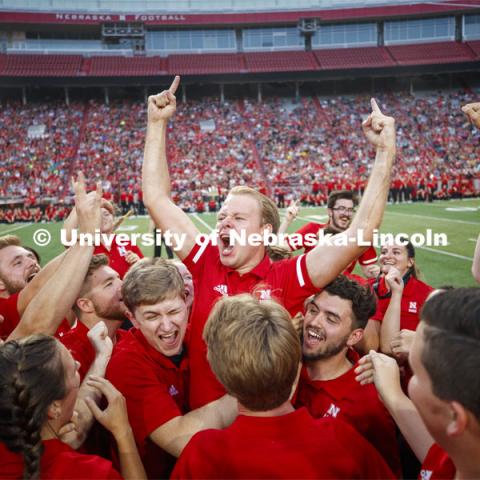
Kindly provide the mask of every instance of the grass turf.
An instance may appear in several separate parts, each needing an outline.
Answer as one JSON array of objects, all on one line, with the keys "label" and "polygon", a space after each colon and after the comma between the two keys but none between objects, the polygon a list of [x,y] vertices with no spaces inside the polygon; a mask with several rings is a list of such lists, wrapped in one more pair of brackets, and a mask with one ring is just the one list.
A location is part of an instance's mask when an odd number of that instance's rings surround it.
[{"label": "grass turf", "polygon": [[[441,201],[430,203],[423,203],[388,205],[384,217],[379,233],[397,233],[404,232],[410,235],[417,232],[425,234],[427,229],[431,229],[433,233],[446,233],[449,245],[440,247],[419,247],[416,251],[416,259],[424,280],[435,287],[449,284],[456,286],[476,286],[471,274],[472,260],[476,239],[480,231],[480,199]],[[64,250],[60,240],[61,223],[52,223],[0,225],[0,236],[9,233],[19,235],[24,245],[32,247],[40,254],[43,265]],[[299,211],[299,216],[293,223],[289,231],[293,232],[307,222],[313,221],[322,222],[326,219],[326,208],[304,208]],[[150,221],[147,217],[129,218],[117,232],[132,233],[148,233]],[[193,220],[201,232],[207,232],[215,227],[216,213],[192,215]],[[40,228],[50,231],[52,241],[46,246],[40,247],[34,244],[33,235]],[[140,245],[145,255],[153,255],[153,247]]]}]

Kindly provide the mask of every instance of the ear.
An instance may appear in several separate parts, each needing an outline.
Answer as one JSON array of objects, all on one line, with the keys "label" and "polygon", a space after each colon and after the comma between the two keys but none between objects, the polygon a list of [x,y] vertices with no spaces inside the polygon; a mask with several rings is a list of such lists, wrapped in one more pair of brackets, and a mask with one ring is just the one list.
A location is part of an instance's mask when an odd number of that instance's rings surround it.
[{"label": "ear", "polygon": [[447,425],[446,432],[448,436],[459,436],[463,434],[467,428],[468,424],[468,412],[459,402],[453,401],[449,403],[451,418]]},{"label": "ear", "polygon": [[76,305],[82,313],[94,313],[95,309],[93,303],[89,298],[85,297],[81,297],[76,300]]},{"label": "ear", "polygon": [[264,224],[263,227],[264,231],[268,231],[269,234],[272,233],[273,229],[272,225],[270,224]]},{"label": "ear", "polygon": [[136,319],[134,315],[131,311],[127,309],[125,312],[125,314],[128,319],[133,325],[135,328],[139,328],[139,323]]},{"label": "ear", "polygon": [[407,261],[407,266],[410,268],[414,266],[415,262],[415,260],[411,257],[409,257]]},{"label": "ear", "polygon": [[347,341],[347,345],[348,347],[352,347],[356,344],[363,338],[364,334],[364,329],[357,328],[352,331]]},{"label": "ear", "polygon": [[59,401],[55,400],[49,407],[47,413],[49,421],[50,420],[55,420],[59,418],[61,414],[61,405]]}]

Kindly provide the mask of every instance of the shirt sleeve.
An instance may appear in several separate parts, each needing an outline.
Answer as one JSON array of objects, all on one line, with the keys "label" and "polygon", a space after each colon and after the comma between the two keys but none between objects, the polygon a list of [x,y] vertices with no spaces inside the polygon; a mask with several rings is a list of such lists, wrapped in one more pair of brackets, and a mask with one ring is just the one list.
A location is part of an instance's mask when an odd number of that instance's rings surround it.
[{"label": "shirt sleeve", "polygon": [[358,260],[361,265],[369,265],[374,264],[377,260],[378,259],[376,251],[374,247],[370,246],[366,251],[362,253]]},{"label": "shirt sleeve", "polygon": [[[303,302],[311,295],[320,291],[312,282],[308,273],[306,262],[306,255],[304,254],[287,260],[283,260],[274,264],[274,268],[278,268],[281,278],[278,286],[283,290],[281,294],[281,302],[292,316],[302,310]],[[275,287],[272,293],[272,297],[278,297],[280,292],[276,292]]]}]

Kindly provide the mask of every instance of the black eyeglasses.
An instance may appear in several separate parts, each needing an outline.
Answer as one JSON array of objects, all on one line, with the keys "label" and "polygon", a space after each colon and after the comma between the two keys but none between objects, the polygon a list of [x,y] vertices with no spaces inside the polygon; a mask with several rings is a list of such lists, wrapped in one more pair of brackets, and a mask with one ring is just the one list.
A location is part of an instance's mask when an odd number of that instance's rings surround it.
[{"label": "black eyeglasses", "polygon": [[332,208],[332,210],[337,211],[341,213],[346,213],[351,215],[354,214],[356,209],[354,208],[348,208],[341,206],[339,207]]}]

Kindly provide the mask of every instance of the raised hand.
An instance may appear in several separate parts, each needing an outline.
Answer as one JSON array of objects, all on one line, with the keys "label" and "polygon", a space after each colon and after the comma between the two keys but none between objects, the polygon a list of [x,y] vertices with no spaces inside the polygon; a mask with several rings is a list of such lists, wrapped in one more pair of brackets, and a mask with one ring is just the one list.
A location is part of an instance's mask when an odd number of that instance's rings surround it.
[{"label": "raised hand", "polygon": [[96,190],[87,194],[85,178],[82,172],[79,172],[77,178],[78,179],[72,178],[72,184],[75,194],[75,208],[78,218],[78,228],[80,233],[87,233],[94,234],[96,229],[100,229],[101,221],[101,214],[102,186],[100,180],[96,185]]},{"label": "raised hand", "polygon": [[287,221],[291,222],[297,217],[299,209],[297,205],[297,200],[292,200],[287,209],[286,210],[286,217]]},{"label": "raised hand", "polygon": [[356,380],[363,385],[374,383],[377,390],[383,402],[388,405],[395,397],[402,393],[400,379],[400,372],[398,364],[393,358],[375,351],[371,350],[368,355],[361,358],[358,366],[355,370],[356,376]]},{"label": "raised hand", "polygon": [[388,272],[385,276],[385,281],[392,293],[397,293],[401,294],[403,292],[404,284],[402,276],[397,268],[391,266]]},{"label": "raised hand", "polygon": [[100,409],[97,405],[94,400],[90,398],[86,398],[86,402],[95,418],[108,430],[113,434],[116,439],[121,436],[130,431],[130,425],[128,420],[128,416],[125,397],[107,380],[101,377],[94,376],[90,376],[87,381],[88,385],[92,386],[99,390],[108,401],[108,405],[105,410]]},{"label": "raised hand", "polygon": [[180,76],[176,76],[168,90],[165,90],[156,95],[149,96],[148,101],[148,123],[154,123],[170,119],[176,111],[176,99],[175,94],[180,82]]},{"label": "raised hand", "polygon": [[382,113],[375,100],[372,97],[371,102],[372,112],[362,124],[363,131],[368,141],[378,149],[391,150],[395,150],[396,135],[395,130],[395,121],[393,117],[386,116]]},{"label": "raised hand", "polygon": [[411,349],[415,335],[415,331],[406,329],[402,329],[391,341],[391,348],[392,352],[398,360],[405,362],[408,358],[409,353]]},{"label": "raised hand", "polygon": [[126,254],[125,259],[130,265],[131,265],[139,261],[140,259],[140,257],[135,253],[131,251],[130,251]]},{"label": "raised hand", "polygon": [[462,107],[462,111],[466,114],[471,123],[474,125],[478,128],[480,128],[480,102],[475,102],[477,103],[473,103],[467,104]]},{"label": "raised hand", "polygon": [[97,355],[102,355],[107,358],[111,357],[113,347],[113,343],[111,339],[108,335],[108,330],[104,322],[100,321],[89,330],[87,336],[95,351]]}]

